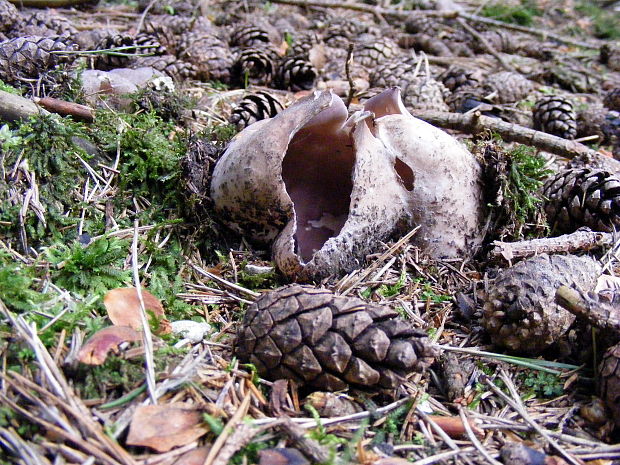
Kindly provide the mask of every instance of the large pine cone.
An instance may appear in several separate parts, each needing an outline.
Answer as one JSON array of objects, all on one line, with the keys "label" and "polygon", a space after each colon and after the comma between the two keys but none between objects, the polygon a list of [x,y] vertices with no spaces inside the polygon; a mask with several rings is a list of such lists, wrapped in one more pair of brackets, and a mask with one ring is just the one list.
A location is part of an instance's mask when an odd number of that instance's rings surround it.
[{"label": "large pine cone", "polygon": [[601,269],[596,261],[588,257],[564,256],[549,256],[544,254],[523,261],[508,269],[502,270],[492,284],[483,307],[482,324],[489,333],[494,344],[505,347],[512,351],[531,354],[537,354],[558,340],[568,329],[575,319],[573,315],[555,302],[556,291],[560,286],[579,287],[586,290],[593,289]]},{"label": "large pine cone", "polygon": [[237,127],[238,130],[241,130],[257,121],[273,117],[277,115],[284,107],[277,98],[269,93],[262,91],[249,94],[244,97],[233,110],[229,122]]},{"label": "large pine cone", "polygon": [[408,373],[428,367],[437,355],[437,349],[432,345],[423,331],[414,328],[391,309],[351,297],[337,296],[328,291],[307,286],[291,285],[263,295],[249,307],[237,335],[236,352],[240,359],[254,364],[261,375],[273,379],[284,378],[330,391],[344,389],[350,384],[359,386],[393,388],[397,387]]},{"label": "large pine cone", "polygon": [[11,30],[17,23],[21,22],[21,17],[17,8],[11,3],[6,0],[0,0],[0,33],[5,33]]},{"label": "large pine cone", "polygon": [[0,43],[0,79],[6,83],[16,83],[21,80],[39,78],[40,74],[62,63],[72,62],[76,55],[64,55],[50,52],[59,52],[74,51],[78,46],[66,38],[52,38],[33,36],[29,36],[8,40]]},{"label": "large pine cone", "polygon": [[620,178],[606,171],[585,168],[562,171],[546,181],[542,189],[542,194],[545,199],[544,207],[549,224],[556,233],[567,233],[572,232],[582,226],[586,226],[596,231],[612,232],[620,227]]},{"label": "large pine cone", "polygon": [[260,48],[269,44],[270,40],[268,31],[265,30],[259,27],[247,24],[243,24],[236,27],[231,33],[229,41],[230,46],[243,48],[252,47]]},{"label": "large pine cone", "polygon": [[25,17],[24,21],[19,22],[17,27],[14,27],[13,36],[57,36],[61,35],[66,36],[72,36],[78,32],[71,22],[67,19],[63,17],[51,14],[46,11],[37,11]]},{"label": "large pine cone", "polygon": [[565,98],[560,96],[545,96],[538,100],[533,109],[534,125],[535,129],[567,139],[574,139],[577,132],[576,116],[571,102]]},{"label": "large pine cone", "polygon": [[599,368],[599,379],[600,393],[608,408],[611,412],[617,427],[620,427],[620,342],[606,350]]},{"label": "large pine cone", "polygon": [[397,56],[401,52],[398,46],[392,39],[385,37],[377,39],[366,40],[358,44],[354,50],[353,55],[354,62],[359,65],[370,68],[384,63]]},{"label": "large pine cone", "polygon": [[500,103],[512,103],[517,102],[527,97],[533,89],[532,82],[527,79],[521,74],[507,71],[503,71],[488,76],[485,85],[488,90],[497,92],[497,97],[496,101]]}]

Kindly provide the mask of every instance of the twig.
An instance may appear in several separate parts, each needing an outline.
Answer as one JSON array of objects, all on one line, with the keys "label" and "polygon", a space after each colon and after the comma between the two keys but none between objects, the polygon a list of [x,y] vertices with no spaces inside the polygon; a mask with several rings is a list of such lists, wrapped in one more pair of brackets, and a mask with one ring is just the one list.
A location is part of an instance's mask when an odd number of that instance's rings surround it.
[{"label": "twig", "polygon": [[[468,447],[461,449],[448,451],[433,455],[417,461],[411,463],[411,465],[431,465],[438,462],[463,454],[467,454],[476,450],[474,447]],[[396,446],[395,449],[396,451],[399,446]]]},{"label": "twig", "polygon": [[353,56],[354,44],[349,42],[348,48],[347,55],[345,63],[345,71],[346,75],[349,85],[349,90],[347,98],[346,106],[348,109],[354,97],[355,91],[355,85],[352,78],[351,73],[351,66],[353,62]]},{"label": "twig", "polygon": [[272,0],[273,3],[285,4],[304,7],[341,8],[369,13],[374,15],[391,16],[403,19],[415,16],[420,16],[450,18],[454,18],[461,17],[469,21],[496,26],[501,29],[508,29],[515,30],[542,37],[552,39],[560,43],[592,49],[599,49],[600,43],[589,43],[576,40],[558,35],[545,30],[531,28],[503,22],[484,17],[466,13],[461,11],[433,10],[415,10],[407,11],[392,9],[375,7],[353,3],[326,1],[296,0]]},{"label": "twig", "polygon": [[472,27],[468,24],[461,18],[457,18],[456,21],[470,34],[479,42],[480,42],[485,49],[498,60],[502,67],[508,71],[515,72],[517,71],[514,68],[506,62],[506,61],[488,41],[484,36],[479,33]]},{"label": "twig", "polygon": [[328,463],[330,458],[329,452],[315,440],[308,437],[307,438],[305,429],[291,421],[287,416],[280,427],[289,437],[297,448],[305,455],[312,460],[313,463]]},{"label": "twig", "polygon": [[40,98],[34,97],[34,102],[49,111],[64,116],[71,116],[76,120],[91,123],[94,121],[94,116],[93,109],[87,106],[50,97]]},{"label": "twig", "polygon": [[252,439],[259,434],[277,425],[277,423],[259,427],[255,427],[248,424],[243,424],[237,427],[235,431],[228,439],[221,449],[217,457],[213,462],[212,465],[227,465],[234,454],[239,450],[249,444]]},{"label": "twig", "polygon": [[134,282],[140,305],[141,312],[140,313],[142,326],[145,357],[146,379],[149,395],[153,404],[157,404],[156,385],[154,366],[153,346],[152,335],[144,302],[142,292],[139,274],[138,261],[138,253],[137,249],[139,224],[137,218],[134,222],[134,231],[132,243],[132,255],[131,257]]},{"label": "twig", "polygon": [[511,242],[493,241],[493,248],[489,254],[491,259],[497,259],[502,258],[508,261],[515,259],[525,258],[544,253],[552,254],[562,252],[588,251],[592,249],[613,245],[614,241],[614,233],[597,232],[584,228],[572,233],[555,237],[542,238],[516,242]]},{"label": "twig", "polygon": [[474,446],[480,453],[484,457],[487,462],[493,465],[502,465],[499,461],[495,460],[482,445],[472,430],[471,426],[463,408],[459,404],[459,413],[468,437]]},{"label": "twig", "polygon": [[251,392],[248,392],[240,405],[225,426],[223,430],[212,445],[208,455],[205,459],[203,465],[214,465],[216,458],[226,441],[241,421],[247,412],[250,405],[250,402],[252,397]]},{"label": "twig", "polygon": [[140,18],[135,34],[137,35],[141,30],[143,26],[146,16],[151,9],[155,4],[158,0],[151,0],[150,2],[144,10],[141,15]]},{"label": "twig", "polygon": [[257,293],[241,286],[230,282],[221,277],[207,271],[191,263],[190,264],[191,267],[200,274],[230,289],[240,292],[249,296],[255,299],[260,296],[260,293]]},{"label": "twig", "polygon": [[515,124],[505,122],[496,118],[484,116],[477,112],[466,114],[430,111],[415,111],[413,115],[433,125],[448,129],[452,129],[475,134],[490,130],[497,133],[505,140],[532,146],[548,152],[568,158],[584,155],[590,156],[596,159],[604,156],[582,144],[528,128]]},{"label": "twig", "polygon": [[576,316],[586,320],[595,326],[606,330],[611,331],[615,334],[620,334],[620,320],[617,315],[617,301],[607,302],[592,298],[588,295],[567,286],[560,286],[556,292],[555,300],[561,306]]}]

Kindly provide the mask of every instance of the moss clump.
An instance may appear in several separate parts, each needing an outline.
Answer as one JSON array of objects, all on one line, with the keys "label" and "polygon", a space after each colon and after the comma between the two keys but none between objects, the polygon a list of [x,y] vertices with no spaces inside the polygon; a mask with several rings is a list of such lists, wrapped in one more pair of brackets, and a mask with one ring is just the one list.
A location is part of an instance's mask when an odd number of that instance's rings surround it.
[{"label": "moss clump", "polygon": [[494,2],[485,6],[481,11],[481,15],[505,22],[517,24],[524,26],[530,26],[533,24],[535,16],[540,16],[542,13],[534,3],[530,0],[526,0],[517,5],[506,4],[506,2]]}]

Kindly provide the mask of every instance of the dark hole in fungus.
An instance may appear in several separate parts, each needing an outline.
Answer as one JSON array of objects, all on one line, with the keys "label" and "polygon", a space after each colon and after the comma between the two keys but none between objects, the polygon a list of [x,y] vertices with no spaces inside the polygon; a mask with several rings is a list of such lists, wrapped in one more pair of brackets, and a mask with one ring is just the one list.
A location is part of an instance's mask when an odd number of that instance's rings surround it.
[{"label": "dark hole in fungus", "polygon": [[415,177],[413,171],[410,166],[403,162],[400,158],[396,157],[394,165],[394,168],[396,172],[404,186],[408,191],[413,191]]},{"label": "dark hole in fungus", "polygon": [[306,262],[311,260],[313,254],[321,248],[329,238],[338,236],[348,217],[353,186],[352,175],[355,158],[352,142],[348,136],[336,135],[327,126],[328,122],[300,130],[293,138],[290,143],[282,165],[282,175],[286,189],[294,205],[297,223],[295,238],[297,248],[296,253]]}]

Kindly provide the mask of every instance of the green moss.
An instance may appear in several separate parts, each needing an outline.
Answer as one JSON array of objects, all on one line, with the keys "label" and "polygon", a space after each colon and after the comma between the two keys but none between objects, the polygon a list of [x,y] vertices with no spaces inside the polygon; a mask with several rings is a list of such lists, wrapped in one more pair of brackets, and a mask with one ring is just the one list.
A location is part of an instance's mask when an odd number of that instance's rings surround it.
[{"label": "green moss", "polygon": [[575,10],[585,16],[589,17],[592,23],[592,29],[595,36],[602,39],[610,39],[615,40],[620,39],[620,13],[611,9],[604,9],[593,3],[588,1],[582,1],[576,6]]},{"label": "green moss", "polygon": [[526,0],[517,5],[507,5],[506,2],[494,2],[484,6],[481,12],[481,15],[505,22],[517,24],[524,26],[532,26],[534,16],[539,16],[543,13],[538,8],[532,0]]},{"label": "green moss", "polygon": [[32,309],[32,307],[41,302],[46,300],[46,296],[33,289],[34,277],[33,269],[14,261],[7,252],[0,250],[0,298],[8,308],[14,311],[24,311]]}]

